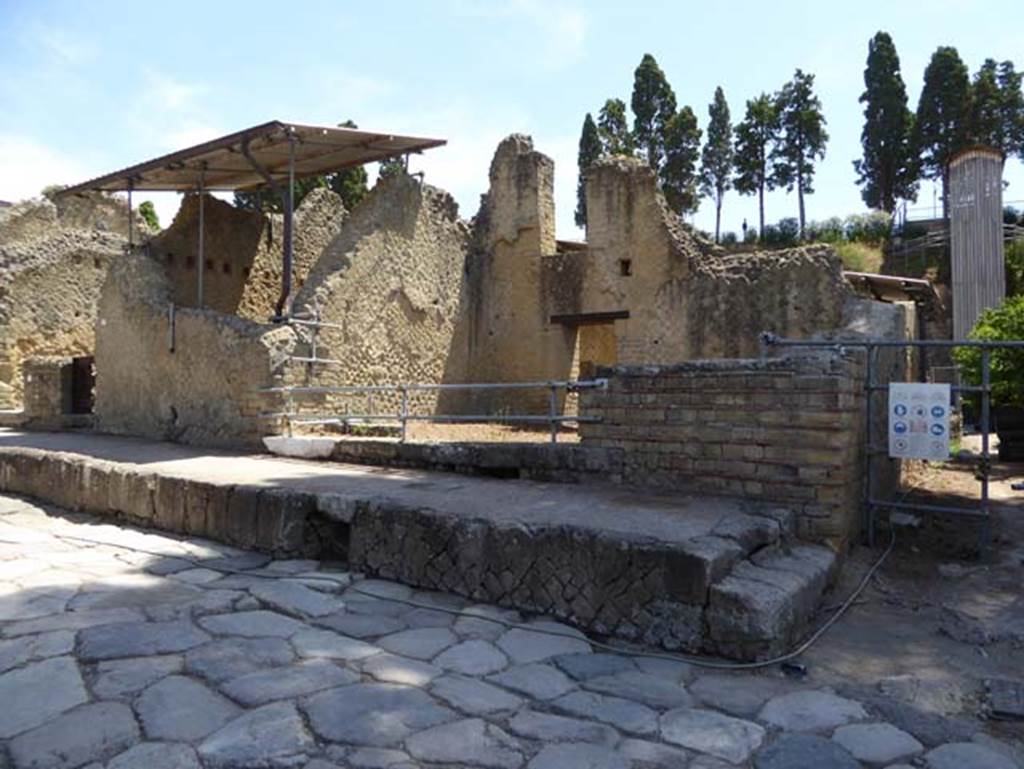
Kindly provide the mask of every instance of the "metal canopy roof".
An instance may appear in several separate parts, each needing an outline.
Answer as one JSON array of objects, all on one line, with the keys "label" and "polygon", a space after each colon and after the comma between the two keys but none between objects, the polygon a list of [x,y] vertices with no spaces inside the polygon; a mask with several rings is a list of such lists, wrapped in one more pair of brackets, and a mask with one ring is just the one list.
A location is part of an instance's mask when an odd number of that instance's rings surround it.
[{"label": "metal canopy roof", "polygon": [[120,191],[131,190],[189,192],[201,187],[208,191],[232,191],[263,186],[267,181],[251,164],[242,149],[246,143],[252,158],[276,180],[287,182],[291,136],[294,141],[295,178],[309,177],[444,145],[444,140],[405,136],[345,128],[302,125],[275,120],[120,170],[65,189],[59,194],[69,194],[90,191]]}]

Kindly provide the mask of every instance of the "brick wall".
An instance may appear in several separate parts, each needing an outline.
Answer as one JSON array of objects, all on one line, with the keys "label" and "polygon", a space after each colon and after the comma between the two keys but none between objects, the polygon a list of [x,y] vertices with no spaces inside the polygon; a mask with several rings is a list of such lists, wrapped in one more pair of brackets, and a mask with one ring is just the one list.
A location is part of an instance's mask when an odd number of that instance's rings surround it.
[{"label": "brick wall", "polygon": [[602,419],[581,425],[582,445],[623,449],[623,481],[631,485],[736,496],[782,503],[798,513],[798,534],[803,538],[843,548],[858,531],[862,475],[863,373],[861,358],[829,352],[816,355],[755,360],[698,361],[674,366],[617,367],[598,371],[609,379],[608,390],[591,390],[581,393],[582,414]]}]

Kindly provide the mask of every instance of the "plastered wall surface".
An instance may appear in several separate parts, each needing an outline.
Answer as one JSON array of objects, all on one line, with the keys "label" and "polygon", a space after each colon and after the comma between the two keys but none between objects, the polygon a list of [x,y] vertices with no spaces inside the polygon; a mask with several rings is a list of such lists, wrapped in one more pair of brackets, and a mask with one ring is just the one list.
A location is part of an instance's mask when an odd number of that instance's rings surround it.
[{"label": "plastered wall surface", "polygon": [[119,261],[109,274],[100,299],[96,348],[96,417],[98,429],[105,432],[129,434],[202,445],[258,445],[258,438],[267,432],[269,426],[256,418],[263,411],[281,410],[278,397],[257,393],[257,389],[275,384],[274,373],[294,344],[294,333],[288,327],[263,325],[210,310],[177,308],[172,326],[169,314],[169,289],[165,274],[156,262],[139,254]]},{"label": "plastered wall surface", "polygon": [[[0,220],[0,409],[21,407],[23,401],[22,368],[27,359],[37,356],[70,356],[90,354],[93,348],[97,298],[109,268],[123,253],[126,241],[122,234],[127,231],[127,210],[123,201],[104,195],[58,198],[58,205],[46,199],[27,201],[5,210]],[[147,231],[137,216],[134,227],[141,237]]]}]

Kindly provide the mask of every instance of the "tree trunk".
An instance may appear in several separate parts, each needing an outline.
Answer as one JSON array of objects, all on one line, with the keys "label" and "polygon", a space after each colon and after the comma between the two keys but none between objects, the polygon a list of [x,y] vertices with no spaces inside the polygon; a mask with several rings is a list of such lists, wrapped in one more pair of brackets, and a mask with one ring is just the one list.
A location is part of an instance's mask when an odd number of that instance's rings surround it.
[{"label": "tree trunk", "polygon": [[716,198],[716,214],[715,237],[715,243],[720,244],[720,226],[722,202],[722,195],[720,192]]},{"label": "tree trunk", "polygon": [[762,181],[759,186],[759,241],[763,243],[765,231],[764,199],[764,182]]},{"label": "tree trunk", "polygon": [[949,177],[948,166],[943,168],[942,177],[942,192],[943,218],[948,220],[949,216]]},{"label": "tree trunk", "polygon": [[804,238],[805,230],[805,208],[803,182],[802,173],[798,173],[797,183],[799,207],[799,238],[802,242]]}]

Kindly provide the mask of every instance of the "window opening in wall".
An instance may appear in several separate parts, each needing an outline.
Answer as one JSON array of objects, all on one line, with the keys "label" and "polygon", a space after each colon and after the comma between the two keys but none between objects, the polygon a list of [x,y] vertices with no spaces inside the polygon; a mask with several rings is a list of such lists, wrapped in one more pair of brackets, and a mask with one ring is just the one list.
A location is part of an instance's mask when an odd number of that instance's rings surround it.
[{"label": "window opening in wall", "polygon": [[632,276],[632,263],[630,259],[619,259],[620,276]]},{"label": "window opening in wall", "polygon": [[195,256],[186,256],[186,269],[190,269],[194,268],[195,264]]},{"label": "window opening in wall", "polygon": [[224,262],[222,266],[222,272],[225,274],[231,274],[231,267],[230,263],[226,262]]},{"label": "window opening in wall", "polygon": [[212,259],[205,259],[205,266],[206,270],[214,270],[214,263]]}]

